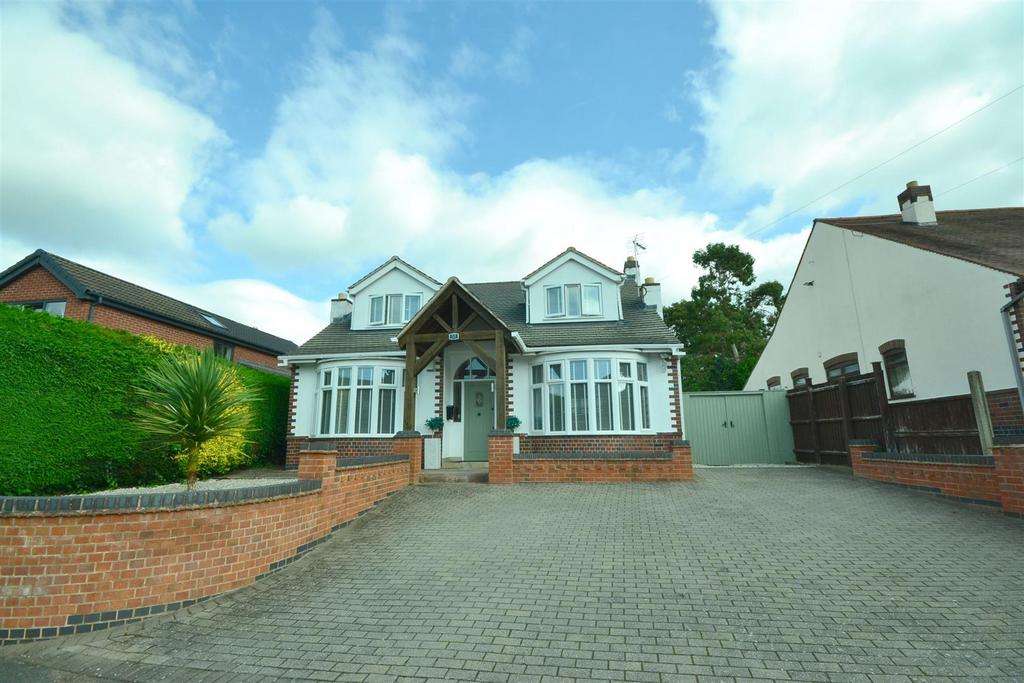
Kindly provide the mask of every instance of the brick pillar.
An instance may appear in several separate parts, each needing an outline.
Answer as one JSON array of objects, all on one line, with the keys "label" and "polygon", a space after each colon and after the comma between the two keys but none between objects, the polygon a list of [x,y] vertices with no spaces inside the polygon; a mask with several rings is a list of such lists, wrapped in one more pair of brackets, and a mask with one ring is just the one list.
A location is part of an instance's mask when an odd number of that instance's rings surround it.
[{"label": "brick pillar", "polygon": [[508,484],[514,482],[513,473],[513,432],[509,430],[495,430],[489,433],[488,442],[488,483],[493,484]]},{"label": "brick pillar", "polygon": [[863,454],[877,451],[879,446],[876,441],[869,439],[851,439],[848,443],[848,449],[852,471],[855,476],[860,476],[864,468]]},{"label": "brick pillar", "polygon": [[[993,453],[1002,507],[1004,512],[1017,516],[1024,516],[1024,444],[1011,444],[999,443],[993,446]],[[1023,440],[1018,437],[1018,441]]]},{"label": "brick pillar", "polygon": [[336,468],[337,453],[333,451],[319,450],[311,450],[298,452],[298,480],[328,480]]},{"label": "brick pillar", "polygon": [[413,430],[400,432],[395,435],[393,443],[393,453],[397,455],[405,455],[409,457],[409,482],[411,486],[417,484],[423,463],[424,439],[419,432]]},{"label": "brick pillar", "polygon": [[671,445],[672,461],[672,479],[685,480],[689,481],[693,479],[693,467],[691,447],[688,440],[677,439],[672,441]]}]

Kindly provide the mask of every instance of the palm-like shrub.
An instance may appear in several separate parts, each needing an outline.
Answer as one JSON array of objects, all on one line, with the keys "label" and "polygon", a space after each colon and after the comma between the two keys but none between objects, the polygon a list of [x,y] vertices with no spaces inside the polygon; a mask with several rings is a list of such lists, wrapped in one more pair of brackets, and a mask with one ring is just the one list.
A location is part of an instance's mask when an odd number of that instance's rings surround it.
[{"label": "palm-like shrub", "polygon": [[185,465],[188,490],[195,489],[200,457],[204,445],[215,439],[234,438],[243,440],[250,421],[249,403],[258,399],[253,393],[240,384],[229,366],[208,350],[201,354],[166,357],[144,373],[142,386],[136,390],[143,402],[136,411],[136,423],[158,441],[179,448]]}]

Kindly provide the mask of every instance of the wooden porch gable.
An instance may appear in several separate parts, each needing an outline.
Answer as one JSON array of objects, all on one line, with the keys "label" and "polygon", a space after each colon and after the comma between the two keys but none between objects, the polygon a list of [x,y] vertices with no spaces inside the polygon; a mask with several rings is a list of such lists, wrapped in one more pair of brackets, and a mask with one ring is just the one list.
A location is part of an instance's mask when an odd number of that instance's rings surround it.
[{"label": "wooden porch gable", "polygon": [[[475,354],[495,372],[496,411],[499,428],[503,428],[508,409],[507,347],[511,340],[511,333],[507,326],[455,278],[450,278],[402,330],[398,337],[399,347],[406,351],[406,363],[403,420],[403,431],[413,431],[415,427],[415,396],[416,378],[449,344],[461,342],[466,344]],[[494,340],[495,350],[493,355],[485,350],[479,342]]]}]

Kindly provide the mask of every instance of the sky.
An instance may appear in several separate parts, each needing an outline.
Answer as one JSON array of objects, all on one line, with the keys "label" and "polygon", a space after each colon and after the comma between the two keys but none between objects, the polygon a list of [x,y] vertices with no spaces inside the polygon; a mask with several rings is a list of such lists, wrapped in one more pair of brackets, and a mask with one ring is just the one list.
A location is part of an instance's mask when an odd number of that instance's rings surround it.
[{"label": "sky", "polygon": [[1022,2],[477,2],[398,3],[130,2],[0,4],[0,268],[6,268],[39,247],[300,343],[327,324],[330,298],[395,253],[439,280],[454,275],[467,282],[518,279],[570,245],[618,268],[639,242],[641,275],[658,278],[668,303],[686,296],[698,277],[691,254],[712,241],[735,243],[755,256],[757,276],[788,285],[814,217],[896,213],[896,197],[909,179],[931,185],[938,209],[1024,205],[1024,10]]}]

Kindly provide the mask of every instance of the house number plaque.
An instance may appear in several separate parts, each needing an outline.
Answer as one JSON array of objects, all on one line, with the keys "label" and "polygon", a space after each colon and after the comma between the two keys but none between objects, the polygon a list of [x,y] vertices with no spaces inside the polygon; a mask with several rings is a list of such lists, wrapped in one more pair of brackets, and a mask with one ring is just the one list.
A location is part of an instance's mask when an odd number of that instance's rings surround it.
[{"label": "house number plaque", "polygon": [[460,338],[460,333],[458,332],[452,332],[448,333],[448,340],[451,341],[458,341]]}]

